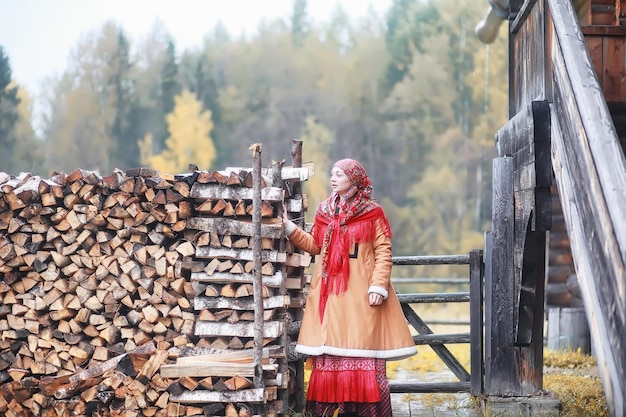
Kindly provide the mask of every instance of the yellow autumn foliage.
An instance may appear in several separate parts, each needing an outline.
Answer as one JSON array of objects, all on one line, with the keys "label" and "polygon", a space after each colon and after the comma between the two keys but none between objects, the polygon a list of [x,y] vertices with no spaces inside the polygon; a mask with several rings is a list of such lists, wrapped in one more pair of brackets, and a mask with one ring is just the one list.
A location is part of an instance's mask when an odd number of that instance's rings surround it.
[{"label": "yellow autumn foliage", "polygon": [[157,153],[153,153],[154,142],[152,136],[148,134],[139,144],[141,163],[163,172],[172,174],[187,172],[190,164],[194,164],[203,169],[210,168],[217,155],[215,147],[210,135],[213,128],[210,110],[203,111],[201,102],[197,100],[194,94],[188,90],[184,90],[180,95],[176,97],[174,110],[166,116],[170,136],[166,140],[165,144],[166,148]]}]

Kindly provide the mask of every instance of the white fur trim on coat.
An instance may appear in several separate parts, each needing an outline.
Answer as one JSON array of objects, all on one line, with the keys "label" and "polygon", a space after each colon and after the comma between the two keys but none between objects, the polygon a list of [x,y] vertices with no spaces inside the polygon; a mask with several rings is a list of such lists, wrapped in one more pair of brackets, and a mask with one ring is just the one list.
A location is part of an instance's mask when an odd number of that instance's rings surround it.
[{"label": "white fur trim on coat", "polygon": [[370,286],[368,290],[368,293],[375,293],[379,294],[386,300],[389,294],[388,292],[385,288],[378,286]]}]

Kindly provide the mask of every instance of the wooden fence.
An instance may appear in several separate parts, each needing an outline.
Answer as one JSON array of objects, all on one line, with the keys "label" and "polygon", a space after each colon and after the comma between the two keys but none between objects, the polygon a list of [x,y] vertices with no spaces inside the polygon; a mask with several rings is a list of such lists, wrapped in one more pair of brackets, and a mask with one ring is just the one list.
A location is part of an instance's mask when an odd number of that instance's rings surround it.
[{"label": "wooden fence", "polygon": [[[467,255],[423,256],[402,256],[393,258],[393,264],[397,266],[432,265],[469,265],[469,292],[401,294],[398,295],[404,313],[410,325],[419,333],[413,337],[416,345],[429,345],[458,379],[454,382],[434,382],[390,381],[391,393],[434,393],[467,392],[473,395],[480,395],[483,390],[483,284],[483,259],[482,250],[473,250]],[[410,305],[420,303],[452,303],[452,302],[470,302],[470,333],[435,334],[427,324]],[[449,350],[445,344],[470,343],[470,371],[468,372],[465,368]]]}]

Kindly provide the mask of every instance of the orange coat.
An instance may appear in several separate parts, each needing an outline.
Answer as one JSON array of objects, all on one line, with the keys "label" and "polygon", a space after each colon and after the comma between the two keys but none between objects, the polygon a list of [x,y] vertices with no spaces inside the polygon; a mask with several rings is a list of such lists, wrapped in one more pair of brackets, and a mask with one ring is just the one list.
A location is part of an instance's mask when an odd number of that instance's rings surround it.
[{"label": "orange coat", "polygon": [[[313,276],[306,302],[303,320],[296,348],[296,352],[311,356],[326,354],[341,356],[381,358],[389,360],[399,360],[418,353],[394,289],[390,280],[392,267],[391,240],[378,228],[375,241],[353,245],[350,257],[350,272],[347,291],[339,294],[329,293],[323,320],[321,324],[318,310],[320,291],[321,271],[319,266]],[[299,228],[295,228],[287,237],[294,245],[314,256],[322,251],[315,243],[312,235]],[[369,295],[372,291],[381,294],[386,298],[381,305],[369,306]]]}]

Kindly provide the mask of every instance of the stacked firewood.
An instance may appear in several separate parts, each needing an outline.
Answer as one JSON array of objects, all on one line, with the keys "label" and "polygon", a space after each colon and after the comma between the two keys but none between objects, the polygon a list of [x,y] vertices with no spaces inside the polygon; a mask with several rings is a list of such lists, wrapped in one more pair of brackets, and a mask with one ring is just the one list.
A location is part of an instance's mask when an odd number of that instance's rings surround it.
[{"label": "stacked firewood", "polygon": [[[293,391],[294,372],[288,366],[289,347],[295,342],[289,338],[289,330],[293,317],[288,308],[303,308],[302,291],[304,284],[301,269],[310,265],[311,257],[293,253],[285,244],[280,214],[285,198],[285,190],[281,187],[264,186],[261,197],[260,254],[260,268],[262,301],[253,298],[254,264],[253,240],[254,226],[250,220],[253,189],[247,186],[226,188],[218,183],[195,182],[189,194],[197,203],[198,216],[189,219],[188,227],[198,230],[194,242],[196,249],[196,265],[191,270],[191,279],[197,295],[194,300],[194,307],[197,312],[195,335],[201,338],[197,345],[206,349],[177,359],[176,364],[161,367],[162,375],[185,378],[188,383],[183,391],[172,396],[172,400],[187,404],[208,403],[229,404],[265,403],[264,415],[270,416],[284,413],[287,408],[287,396],[291,385]],[[259,302],[263,311],[262,333],[264,346],[263,379],[262,388],[253,383],[254,369],[253,359],[255,306]],[[306,169],[281,169],[281,181],[300,181]],[[237,406],[229,411],[247,415],[249,409]],[[290,209],[301,208],[289,198],[287,202]],[[265,185],[271,183],[267,171],[263,181]],[[228,351],[223,355],[206,353]]]},{"label": "stacked firewood", "polygon": [[[25,173],[14,177],[0,172],[0,413],[7,416],[122,415],[126,416],[223,415],[245,415],[252,410],[245,395],[235,399],[222,398],[220,406],[188,403],[176,398],[199,387],[217,390],[241,391],[249,378],[251,340],[245,324],[250,322],[250,240],[250,203],[251,171],[197,171],[171,177],[143,167],[101,177],[97,172],[77,170],[69,174],[55,173],[47,180]],[[278,199],[264,200],[263,248],[272,254],[265,258],[262,274],[266,275],[264,307],[269,325],[263,370],[268,382],[263,389],[261,402],[266,404],[276,398],[276,392],[288,385],[288,372],[283,360],[287,355],[286,347],[280,352],[271,346],[270,340],[285,340],[285,322],[272,320],[273,311],[293,304],[286,290],[275,294],[276,282],[282,279],[289,255],[275,249],[280,244],[282,229],[276,211],[283,194]],[[185,363],[224,363],[230,372],[212,370],[205,376],[186,375],[170,367]],[[215,188],[216,196],[198,199],[194,188]],[[267,407],[280,415],[287,404],[277,403]],[[242,352],[238,358],[228,358],[234,350]],[[223,221],[237,217],[239,225]],[[212,325],[225,325],[211,334]],[[198,274],[207,277],[192,281],[191,277]],[[231,283],[225,276],[240,277]],[[218,353],[227,356],[198,357]],[[265,186],[264,193],[277,191]],[[224,306],[218,300],[232,300]]]}]

